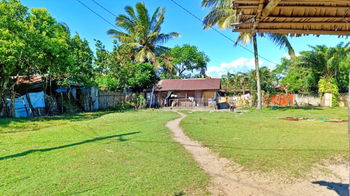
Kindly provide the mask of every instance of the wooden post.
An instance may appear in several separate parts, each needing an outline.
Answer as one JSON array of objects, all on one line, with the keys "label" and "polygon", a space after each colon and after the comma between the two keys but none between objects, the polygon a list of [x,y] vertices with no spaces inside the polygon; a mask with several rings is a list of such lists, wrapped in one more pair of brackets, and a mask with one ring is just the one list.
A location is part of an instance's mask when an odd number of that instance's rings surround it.
[{"label": "wooden post", "polygon": [[61,111],[63,115],[64,111],[62,110],[64,110],[63,101],[63,93],[61,91]]},{"label": "wooden post", "polygon": [[[349,81],[348,96],[348,133],[349,147],[349,151],[350,149],[350,70],[349,72]],[[349,191],[349,195],[350,193],[350,168],[349,171],[349,185],[348,187]],[[349,167],[350,165],[350,150],[349,152]]]},{"label": "wooden post", "polygon": [[26,103],[24,97],[22,97],[22,102],[24,106],[26,112],[27,118],[30,118],[30,112],[28,112]]},{"label": "wooden post", "polygon": [[150,97],[150,103],[149,108],[152,108],[153,97],[155,88],[155,84],[152,88],[152,91]]}]

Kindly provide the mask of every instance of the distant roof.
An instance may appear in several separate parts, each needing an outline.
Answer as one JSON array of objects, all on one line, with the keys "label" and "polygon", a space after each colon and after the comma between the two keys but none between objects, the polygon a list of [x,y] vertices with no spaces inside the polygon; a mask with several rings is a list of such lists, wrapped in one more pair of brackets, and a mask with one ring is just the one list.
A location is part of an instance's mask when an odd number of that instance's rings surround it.
[{"label": "distant roof", "polygon": [[221,80],[216,78],[196,78],[192,79],[169,79],[161,80],[158,84],[156,89],[154,90],[159,91],[170,91],[191,90],[219,90],[220,88],[220,84]]},{"label": "distant roof", "polygon": [[17,85],[22,84],[31,84],[43,82],[42,76],[40,75],[30,75],[32,76],[27,77],[29,76],[18,76],[16,82]]}]

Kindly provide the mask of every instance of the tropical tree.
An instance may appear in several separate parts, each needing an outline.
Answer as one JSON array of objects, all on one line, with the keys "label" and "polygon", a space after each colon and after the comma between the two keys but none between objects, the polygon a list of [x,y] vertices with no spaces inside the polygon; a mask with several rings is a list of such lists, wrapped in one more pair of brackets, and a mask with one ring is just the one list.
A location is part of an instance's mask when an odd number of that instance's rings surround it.
[{"label": "tropical tree", "polygon": [[317,85],[317,79],[316,75],[311,68],[307,67],[301,67],[297,66],[297,61],[299,61],[299,58],[292,59],[282,58],[282,63],[276,67],[277,68],[273,71],[275,75],[279,82],[279,86],[283,87],[285,89],[286,93],[292,93],[309,94],[313,93],[316,89]]},{"label": "tropical tree", "polygon": [[241,89],[243,94],[245,94],[246,90],[249,86],[249,78],[248,74],[240,72],[239,72],[235,75],[237,75],[237,79],[235,83],[238,84],[239,84],[240,89]]},{"label": "tropical tree", "polygon": [[344,45],[344,43],[340,43],[335,47],[327,47],[323,45],[311,46],[311,51],[302,51],[300,57],[300,61],[297,62],[300,67],[308,67],[312,69],[320,77],[333,78],[337,79],[340,75],[340,70],[345,66],[346,69],[346,62],[350,53],[350,46],[349,48],[350,43]]},{"label": "tropical tree", "polygon": [[65,85],[78,84],[76,83],[86,86],[90,86],[94,84],[94,78],[93,57],[94,59],[93,51],[90,49],[88,41],[84,39],[83,40],[77,32],[70,40],[69,46],[70,44],[71,61],[70,66],[67,68],[66,73],[68,76],[64,81]]},{"label": "tropical tree", "polygon": [[168,61],[163,63],[163,75],[167,78],[184,78],[193,77],[193,71],[199,71],[199,77],[206,77],[207,64],[209,61],[209,57],[203,52],[198,50],[196,46],[186,44],[182,46],[176,46],[165,53],[166,57],[164,59]]},{"label": "tropical tree", "polygon": [[0,105],[9,105],[4,98],[12,98],[11,111],[7,111],[8,115],[13,114],[13,104],[15,96],[15,86],[16,76],[30,76],[36,74],[48,76],[44,87],[46,91],[51,78],[59,78],[66,81],[62,83],[67,84],[73,80],[81,84],[92,80],[92,58],[93,54],[86,40],[81,40],[79,36],[70,37],[69,29],[66,25],[58,23],[50,14],[46,9],[31,9],[21,4],[20,0],[1,0],[0,3],[0,94],[1,99]]},{"label": "tropical tree", "polygon": [[136,4],[135,9],[130,6],[126,6],[125,9],[126,15],[121,14],[116,17],[116,25],[125,31],[121,31],[118,29],[111,29],[107,32],[112,38],[116,38],[121,44],[122,47],[128,47],[132,49],[134,59],[139,62],[149,62],[153,64],[158,66],[159,64],[156,57],[165,49],[166,49],[162,44],[166,43],[168,40],[179,36],[179,33],[174,32],[168,33],[161,33],[161,27],[164,21],[165,16],[165,9],[158,7],[151,16],[144,3],[141,2]]},{"label": "tropical tree", "polygon": [[[203,21],[204,23],[204,28],[209,28],[217,24],[221,29],[231,28],[233,23],[237,23],[238,21],[236,11],[232,7],[234,0],[202,0],[202,6],[211,8],[211,10],[205,17]],[[259,58],[257,42],[257,33],[241,33],[238,38],[235,44],[241,43],[245,44],[253,42],[255,63],[256,76],[257,88],[258,100],[257,109],[261,109],[262,105],[261,89],[261,85],[259,69]],[[283,48],[287,48],[290,55],[293,59],[295,57],[295,53],[288,40],[286,36],[277,34],[266,33],[266,36],[272,40],[275,44]]]},{"label": "tropical tree", "polygon": [[121,91],[130,89],[136,92],[140,92],[146,88],[151,88],[158,79],[153,65],[149,63],[141,63],[128,60],[128,61],[119,55],[124,52],[125,48],[115,47],[112,52],[106,50],[104,46],[101,41],[96,41],[96,56],[94,61],[96,68],[95,67],[96,75],[96,82],[98,86],[102,89],[107,90],[117,90]]}]

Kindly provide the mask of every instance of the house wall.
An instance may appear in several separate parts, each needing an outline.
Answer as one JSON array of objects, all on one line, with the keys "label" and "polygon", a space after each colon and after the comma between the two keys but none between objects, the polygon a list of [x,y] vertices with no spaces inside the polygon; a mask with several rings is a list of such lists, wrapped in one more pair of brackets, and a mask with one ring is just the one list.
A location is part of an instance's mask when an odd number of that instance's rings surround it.
[{"label": "house wall", "polygon": [[209,90],[205,91],[201,90],[194,91],[172,91],[172,93],[178,96],[173,98],[168,99],[169,103],[167,103],[165,99],[168,95],[168,91],[166,91],[158,92],[158,103],[161,107],[168,106],[190,107],[203,106],[215,106],[216,104],[217,103],[212,100],[212,98],[216,98],[216,91],[214,90]]},{"label": "house wall", "polygon": [[216,98],[216,91],[203,91],[203,93],[202,98]]}]

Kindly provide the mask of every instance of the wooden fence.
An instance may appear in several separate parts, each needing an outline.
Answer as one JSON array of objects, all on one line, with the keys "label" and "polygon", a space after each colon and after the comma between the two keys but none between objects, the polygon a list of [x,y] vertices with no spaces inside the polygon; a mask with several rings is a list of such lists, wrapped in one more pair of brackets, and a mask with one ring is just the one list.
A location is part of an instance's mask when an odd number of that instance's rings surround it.
[{"label": "wooden fence", "polygon": [[121,92],[103,91],[99,91],[98,98],[98,108],[101,109],[107,109],[113,107],[117,105],[124,104],[127,98],[125,94]]}]

